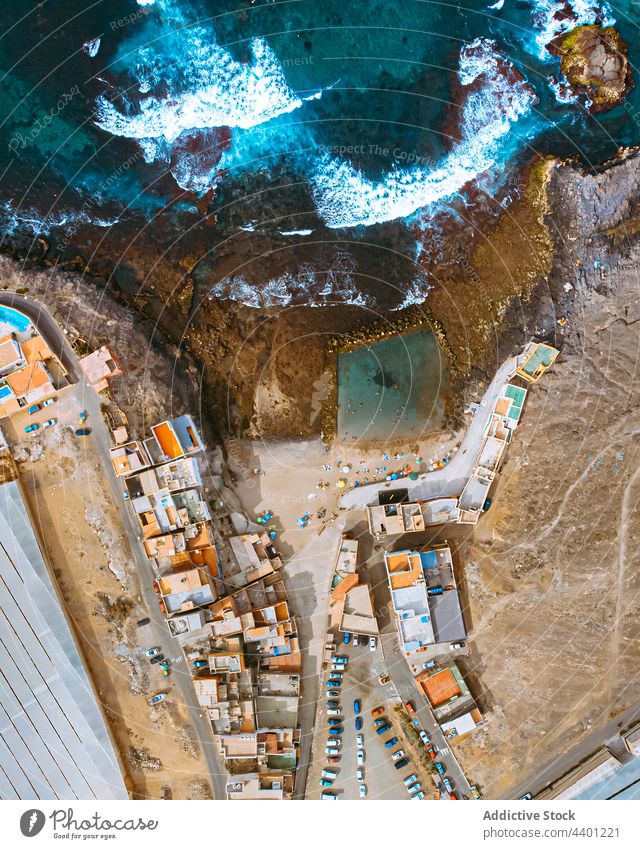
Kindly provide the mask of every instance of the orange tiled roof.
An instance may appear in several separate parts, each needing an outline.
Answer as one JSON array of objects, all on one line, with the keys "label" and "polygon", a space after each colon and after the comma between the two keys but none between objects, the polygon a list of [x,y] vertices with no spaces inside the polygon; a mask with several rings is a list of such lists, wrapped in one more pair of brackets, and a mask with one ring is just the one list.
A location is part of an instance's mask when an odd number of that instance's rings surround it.
[{"label": "orange tiled roof", "polygon": [[53,357],[53,353],[49,348],[42,337],[39,334],[22,343],[22,349],[27,363],[34,363],[38,361],[44,361]]},{"label": "orange tiled roof", "polygon": [[40,362],[30,364],[23,368],[18,370],[7,376],[6,380],[14,391],[17,396],[22,396],[35,389],[43,386],[50,382],[47,374],[44,368]]}]

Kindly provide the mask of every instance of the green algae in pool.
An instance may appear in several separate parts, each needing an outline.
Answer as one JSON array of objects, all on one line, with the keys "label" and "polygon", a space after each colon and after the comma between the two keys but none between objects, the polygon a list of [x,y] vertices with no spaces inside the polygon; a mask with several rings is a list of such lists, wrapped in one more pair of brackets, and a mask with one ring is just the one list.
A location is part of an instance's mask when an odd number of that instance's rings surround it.
[{"label": "green algae in pool", "polygon": [[354,437],[360,441],[390,442],[396,439],[415,439],[441,426],[444,418],[444,401],[448,386],[448,368],[446,360],[439,347],[435,334],[430,330],[418,330],[341,353],[338,358],[338,434],[340,438],[352,441]]}]

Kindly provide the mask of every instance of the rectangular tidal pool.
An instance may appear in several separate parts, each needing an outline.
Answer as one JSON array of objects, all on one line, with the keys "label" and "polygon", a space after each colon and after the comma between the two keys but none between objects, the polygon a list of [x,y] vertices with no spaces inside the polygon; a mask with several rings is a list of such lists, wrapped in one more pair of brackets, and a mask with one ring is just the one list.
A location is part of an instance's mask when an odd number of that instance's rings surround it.
[{"label": "rectangular tidal pool", "polygon": [[430,330],[418,330],[356,348],[338,355],[338,413],[337,422],[339,438],[352,441],[379,442],[419,438],[443,425],[445,397],[449,387],[447,359],[441,351],[434,333]]}]

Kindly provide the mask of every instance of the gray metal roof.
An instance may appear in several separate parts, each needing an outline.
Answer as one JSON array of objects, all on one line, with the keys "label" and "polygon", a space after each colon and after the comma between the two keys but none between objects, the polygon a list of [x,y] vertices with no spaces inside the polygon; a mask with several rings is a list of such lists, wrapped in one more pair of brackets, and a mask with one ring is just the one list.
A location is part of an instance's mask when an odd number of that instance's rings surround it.
[{"label": "gray metal roof", "polygon": [[0,484],[0,799],[127,799],[128,795],[112,744],[69,626],[64,615],[44,562],[16,481]]},{"label": "gray metal roof", "polygon": [[430,596],[429,600],[432,622],[437,643],[453,642],[466,639],[466,632],[460,605],[458,590],[446,590],[443,594]]}]

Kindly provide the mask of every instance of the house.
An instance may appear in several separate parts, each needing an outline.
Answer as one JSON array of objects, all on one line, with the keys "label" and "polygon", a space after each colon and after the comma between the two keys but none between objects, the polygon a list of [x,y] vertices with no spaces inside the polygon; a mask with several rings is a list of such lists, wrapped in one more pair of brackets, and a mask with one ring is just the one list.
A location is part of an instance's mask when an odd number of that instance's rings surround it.
[{"label": "house", "polygon": [[151,430],[161,454],[167,460],[174,460],[202,450],[203,446],[192,419],[189,415],[185,415],[170,421],[166,421],[156,425],[152,426]]},{"label": "house", "polygon": [[4,376],[14,371],[27,365],[27,361],[24,355],[19,342],[9,334],[0,339],[0,376]]},{"label": "house", "polygon": [[95,389],[99,393],[105,391],[108,387],[110,378],[123,374],[109,348],[103,346],[90,354],[80,359],[80,364],[88,381]]},{"label": "house", "polygon": [[521,357],[518,358],[518,364],[516,370],[516,374],[525,380],[531,383],[535,383],[554,362],[559,354],[558,350],[547,344],[531,341],[527,346]]},{"label": "house", "polygon": [[132,441],[125,444],[110,449],[110,457],[114,471],[117,476],[123,476],[131,474],[147,467],[150,465],[150,460],[142,443],[138,441]]},{"label": "house", "polygon": [[293,775],[289,773],[267,772],[231,776],[227,782],[226,791],[228,800],[280,800],[292,798],[294,781]]},{"label": "house", "polygon": [[17,370],[6,376],[6,382],[19,402],[23,401],[22,406],[35,404],[56,392],[50,376],[42,362],[37,361]]}]

